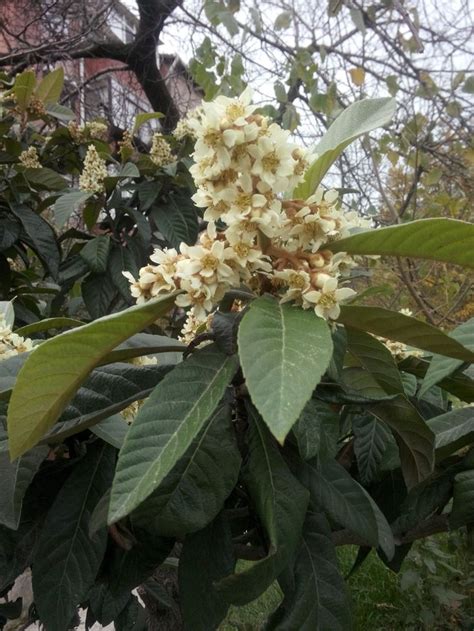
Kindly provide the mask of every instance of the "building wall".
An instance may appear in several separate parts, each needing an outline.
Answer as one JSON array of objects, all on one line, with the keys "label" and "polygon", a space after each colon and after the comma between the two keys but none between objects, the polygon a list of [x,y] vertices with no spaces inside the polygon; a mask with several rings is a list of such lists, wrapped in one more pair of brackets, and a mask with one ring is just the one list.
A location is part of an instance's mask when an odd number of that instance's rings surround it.
[{"label": "building wall", "polygon": [[[114,60],[100,58],[58,62],[51,65],[45,64],[37,65],[33,68],[39,75],[60,65],[65,71],[65,91],[72,95],[69,103],[82,122],[99,117],[104,118],[122,128],[129,127],[136,113],[152,110],[148,101],[134,74],[128,71],[107,72],[108,69],[116,68],[124,65]],[[179,57],[171,55],[161,55],[157,60],[162,74],[182,117],[201,102],[201,95],[193,83]],[[24,29],[27,22],[32,22],[23,35],[30,45],[42,46],[51,37],[46,28],[42,28],[42,20],[34,21],[35,15],[31,0],[0,0],[1,17],[11,33],[19,33]],[[123,13],[119,2],[117,9],[110,13],[104,27],[106,37],[119,37],[123,42],[133,36],[133,32],[137,25],[136,18],[123,6]],[[21,40],[4,33],[0,30],[0,55],[26,47]],[[58,26],[58,36],[64,36],[64,27],[72,34],[77,34],[77,25],[71,20],[65,25],[64,20]],[[79,94],[78,87],[84,84],[85,88]]]}]

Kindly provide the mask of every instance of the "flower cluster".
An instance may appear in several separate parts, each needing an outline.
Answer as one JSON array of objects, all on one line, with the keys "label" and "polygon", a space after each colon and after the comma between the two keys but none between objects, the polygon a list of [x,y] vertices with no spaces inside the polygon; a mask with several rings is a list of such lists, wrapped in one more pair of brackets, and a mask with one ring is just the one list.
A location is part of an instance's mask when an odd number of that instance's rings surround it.
[{"label": "flower cluster", "polygon": [[132,294],[140,303],[153,298],[164,292],[183,290],[176,300],[178,306],[190,309],[183,334],[186,339],[201,326],[228,289],[245,284],[258,292],[270,291],[284,301],[291,301],[305,309],[312,308],[319,317],[336,319],[340,312],[339,303],[355,294],[351,288],[339,286],[341,280],[355,264],[352,258],[342,253],[334,255],[325,246],[330,242],[348,235],[356,219],[340,211],[337,192],[319,189],[307,200],[283,198],[302,181],[312,156],[291,141],[289,132],[257,113],[250,101],[250,94],[247,89],[237,100],[220,96],[213,102],[203,104],[198,116],[189,117],[186,123],[195,137],[194,165],[190,169],[197,188],[193,199],[197,206],[204,208],[204,218],[208,223],[196,246],[181,244],[179,252],[173,249],[157,250],[151,257],[151,264],[141,269],[137,281],[128,273]]},{"label": "flower cluster", "polygon": [[155,165],[159,167],[165,166],[173,162],[175,159],[172,154],[170,146],[162,134],[156,132],[153,136],[151,149],[150,150],[150,158]]},{"label": "flower cluster", "polygon": [[108,127],[106,124],[99,121],[93,121],[85,123],[83,126],[79,126],[76,122],[72,121],[68,123],[68,129],[71,136],[74,141],[79,144],[95,139],[104,141],[107,140],[108,134]]},{"label": "flower cluster", "polygon": [[29,147],[28,149],[21,152],[19,158],[20,163],[25,167],[34,169],[41,168],[41,165],[37,151],[36,147]]},{"label": "flower cluster", "polygon": [[203,109],[200,105],[189,112],[184,118],[179,120],[173,132],[173,136],[179,141],[189,137],[196,140],[196,136],[191,121],[195,119],[200,120],[203,115]]},{"label": "flower cluster", "polygon": [[13,333],[11,329],[7,324],[2,313],[0,315],[0,361],[4,360],[17,355],[21,353],[33,350],[32,340],[28,338],[24,338],[15,333]]},{"label": "flower cluster", "polygon": [[92,193],[101,193],[104,189],[104,180],[108,175],[106,163],[99,155],[94,145],[90,144],[88,147],[84,162],[84,166],[79,179],[79,186],[81,190]]}]

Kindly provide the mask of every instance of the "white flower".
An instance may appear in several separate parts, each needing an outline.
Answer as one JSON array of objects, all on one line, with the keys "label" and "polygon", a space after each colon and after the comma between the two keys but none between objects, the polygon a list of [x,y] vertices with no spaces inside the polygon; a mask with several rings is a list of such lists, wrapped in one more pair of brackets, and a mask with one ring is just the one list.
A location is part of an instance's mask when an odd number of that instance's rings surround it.
[{"label": "white flower", "polygon": [[171,152],[171,148],[170,146],[162,134],[156,132],[153,136],[152,143],[149,156],[151,160],[157,167],[161,167],[172,163],[175,159]]},{"label": "white flower", "polygon": [[90,144],[88,147],[84,162],[83,170],[79,178],[79,186],[81,190],[92,193],[100,193],[104,191],[104,180],[108,174],[105,160],[100,157],[94,145]]},{"label": "white flower", "polygon": [[41,168],[41,163],[37,151],[36,147],[29,147],[28,149],[21,152],[19,158],[20,163],[25,167],[34,169]]},{"label": "white flower", "polygon": [[288,288],[280,300],[281,303],[287,302],[293,300],[300,300],[303,293],[309,290],[310,286],[310,275],[303,270],[283,269],[284,270],[274,272],[273,276]]},{"label": "white flower", "polygon": [[303,308],[313,308],[317,316],[327,319],[337,319],[340,314],[340,308],[339,304],[343,301],[353,296],[356,292],[349,288],[342,288],[338,289],[338,283],[337,278],[326,276],[320,290],[311,290],[303,294]]},{"label": "white flower", "polygon": [[176,273],[176,266],[179,259],[181,258],[175,249],[169,248],[162,249],[164,250],[155,249],[153,254],[150,256],[150,260],[158,264],[159,269],[158,270],[161,275],[166,282],[171,285],[174,284],[174,280]]},{"label": "white flower", "polygon": [[198,289],[201,283],[211,284],[225,282],[232,284],[232,282],[235,278],[235,271],[225,262],[228,257],[228,253],[226,252],[225,245],[222,241],[214,241],[210,247],[206,247],[202,245],[192,246],[182,243],[180,249],[183,258],[177,264],[177,277],[188,280],[192,286]]},{"label": "white flower", "polygon": [[6,323],[3,314],[0,314],[0,361],[5,360],[22,353],[32,351],[34,347],[31,339],[22,337],[15,333],[13,333],[11,328]]},{"label": "white flower", "polygon": [[206,330],[210,324],[212,316],[207,316],[203,319],[196,316],[196,313],[194,307],[188,311],[186,320],[184,324],[178,339],[186,344],[190,344],[201,330]]}]

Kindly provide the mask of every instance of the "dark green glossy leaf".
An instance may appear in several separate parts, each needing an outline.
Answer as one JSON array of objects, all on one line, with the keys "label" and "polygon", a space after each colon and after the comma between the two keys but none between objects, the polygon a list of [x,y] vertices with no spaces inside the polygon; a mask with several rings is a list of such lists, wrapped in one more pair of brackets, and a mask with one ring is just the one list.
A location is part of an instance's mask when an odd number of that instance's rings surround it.
[{"label": "dark green glossy leaf", "polygon": [[453,503],[451,513],[449,519],[450,527],[454,529],[467,524],[474,522],[474,470],[470,470],[459,473],[455,478],[453,497]]},{"label": "dark green glossy leaf", "polygon": [[456,409],[436,417],[429,419],[428,424],[430,428],[435,434],[435,441],[436,457],[437,461],[441,460],[465,446],[474,443],[474,406],[470,406],[462,408]]},{"label": "dark green glossy leaf", "polygon": [[286,593],[284,600],[279,611],[278,622],[269,628],[276,631],[350,631],[352,627],[349,595],[343,578],[340,573],[335,549],[332,542],[330,528],[324,514],[309,510],[304,523],[301,547],[295,561],[294,570],[294,588]]},{"label": "dark green glossy leaf", "polygon": [[322,461],[335,457],[337,450],[337,441],[339,434],[339,415],[326,403],[314,399],[310,399],[304,408],[297,422],[294,426],[293,431],[296,437],[300,454],[304,460],[309,460],[315,457]]},{"label": "dark green glossy leaf", "polygon": [[268,552],[265,558],[256,562],[249,568],[222,579],[216,586],[218,590],[227,601],[239,605],[245,604],[256,598],[267,589],[283,570],[297,550],[308,503],[308,492],[293,476],[282,457],[277,446],[262,420],[253,407],[249,405],[248,409],[251,423],[249,429],[249,453],[244,475],[244,481],[258,516],[265,530],[268,540]]},{"label": "dark green glossy leaf", "polygon": [[114,364],[98,368],[93,371],[76,394],[71,403],[62,414],[60,419],[43,439],[49,443],[61,442],[67,437],[90,428],[94,428],[96,424],[103,422],[102,427],[97,430],[97,434],[109,443],[112,439],[110,432],[115,434],[114,446],[119,447],[118,443],[123,439],[128,427],[123,418],[116,418],[112,416],[121,411],[136,401],[145,399],[170,370],[171,366],[138,366],[125,363],[123,364]]},{"label": "dark green glossy leaf", "polygon": [[348,348],[349,352],[355,356],[360,363],[374,378],[381,387],[389,394],[403,393],[404,389],[397,366],[389,350],[379,341],[372,336],[364,332],[347,327],[347,332]]},{"label": "dark green glossy leaf", "polygon": [[180,604],[185,630],[194,631],[210,631],[217,628],[226,615],[229,605],[214,588],[214,583],[218,581],[233,571],[235,563],[231,531],[221,514],[204,529],[186,537],[180,557],[179,566],[179,586]]},{"label": "dark green glossy leaf", "polygon": [[434,445],[435,437],[433,432],[414,407],[404,397],[400,396],[390,402],[381,402],[371,407],[370,411],[374,416],[383,421],[390,427],[398,443],[403,474],[407,487],[411,488],[426,478],[432,473],[434,465]]},{"label": "dark green glossy leaf", "polygon": [[115,450],[101,442],[89,448],[88,454],[77,465],[58,495],[46,518],[33,565],[33,587],[35,602],[41,622],[52,631],[64,631],[68,626],[78,605],[86,596],[95,579],[105,551],[107,536],[107,532],[104,528],[89,539],[88,525],[90,516],[100,498],[110,485],[113,475],[115,456]]},{"label": "dark green glossy leaf", "polygon": [[107,268],[107,263],[110,247],[110,237],[102,235],[94,238],[86,243],[80,252],[80,256],[84,259],[93,273],[101,274],[105,272]]},{"label": "dark green glossy leaf", "polygon": [[109,520],[112,523],[128,514],[136,508],[158,487],[189,447],[217,406],[237,369],[237,359],[223,354],[212,345],[195,352],[190,358],[177,366],[155,389],[138,414],[127,436],[119,457],[112,493]]},{"label": "dark green glossy leaf", "polygon": [[92,194],[84,191],[69,191],[57,199],[53,207],[53,210],[56,222],[59,228],[62,228],[67,222],[73,214],[83,204],[92,196]]},{"label": "dark green glossy leaf", "polygon": [[198,234],[198,219],[195,206],[191,199],[185,194],[176,192],[169,195],[165,200],[154,206],[151,211],[151,217],[164,237],[172,247],[179,248],[181,241],[190,245],[195,245]]},{"label": "dark green glossy leaf", "polygon": [[365,331],[410,345],[432,353],[436,353],[468,361],[474,361],[474,353],[452,338],[438,329],[428,324],[406,315],[377,307],[355,306],[342,306],[339,321],[348,326],[361,331]]},{"label": "dark green glossy leaf", "polygon": [[230,406],[224,404],[219,406],[193,441],[185,453],[158,487],[138,508],[132,515],[133,522],[145,529],[151,527],[153,531],[164,536],[181,537],[188,533],[199,530],[208,524],[218,513],[237,482],[241,461],[233,426]]},{"label": "dark green glossy leaf", "polygon": [[60,260],[60,254],[53,230],[45,220],[34,212],[25,206],[12,207],[12,211],[22,224],[24,231],[26,235],[25,240],[35,252],[44,266],[53,278],[57,278]]},{"label": "dark green glossy leaf", "polygon": [[369,414],[353,416],[352,425],[354,436],[354,451],[356,456],[358,469],[361,481],[365,485],[370,484],[377,475],[379,466],[384,456],[387,446],[389,434],[386,424]]},{"label": "dark green glossy leaf", "polygon": [[[422,397],[433,385],[437,384],[445,378],[449,376],[463,364],[462,360],[456,360],[444,357],[441,355],[435,355],[431,361],[421,386],[419,396]],[[472,318],[461,325],[450,333],[450,337],[456,340],[472,351],[474,351],[474,318]]]},{"label": "dark green glossy leaf", "polygon": [[356,534],[373,547],[381,546],[385,550],[393,552],[393,540],[386,539],[386,535],[390,530],[385,518],[380,510],[354,478],[340,465],[334,461],[322,463],[319,467],[307,463],[303,473],[306,484],[310,490],[312,502],[320,509],[324,510],[330,518],[342,527],[346,528]]},{"label": "dark green glossy leaf", "polygon": [[7,452],[0,453],[0,523],[12,529],[16,530],[19,524],[24,495],[33,478],[49,451],[48,446],[37,446],[25,454],[12,463]]}]

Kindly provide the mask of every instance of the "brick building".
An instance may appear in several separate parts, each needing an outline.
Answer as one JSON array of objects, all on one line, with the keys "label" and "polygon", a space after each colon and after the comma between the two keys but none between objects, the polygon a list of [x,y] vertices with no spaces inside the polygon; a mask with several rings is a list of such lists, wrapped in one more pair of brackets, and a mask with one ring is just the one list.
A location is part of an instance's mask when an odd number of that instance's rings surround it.
[{"label": "brick building", "polygon": [[[81,122],[99,117],[104,118],[119,128],[129,128],[137,112],[146,112],[152,109],[144,92],[133,72],[129,71],[124,63],[102,57],[67,59],[67,45],[77,48],[83,38],[105,39],[113,42],[127,44],[133,41],[138,27],[138,18],[119,0],[107,0],[102,7],[98,0],[59,0],[49,3],[39,0],[0,0],[0,55],[27,52],[28,48],[46,46],[52,37],[55,42],[64,42],[64,60],[50,64],[46,53],[43,63],[33,66],[39,74],[62,64],[65,71],[65,99],[75,112]],[[157,61],[161,74],[181,115],[199,104],[202,95],[178,55],[160,54],[157,49]],[[152,126],[160,124],[155,121],[148,128],[148,134]],[[147,136],[147,127],[142,131]]]}]

